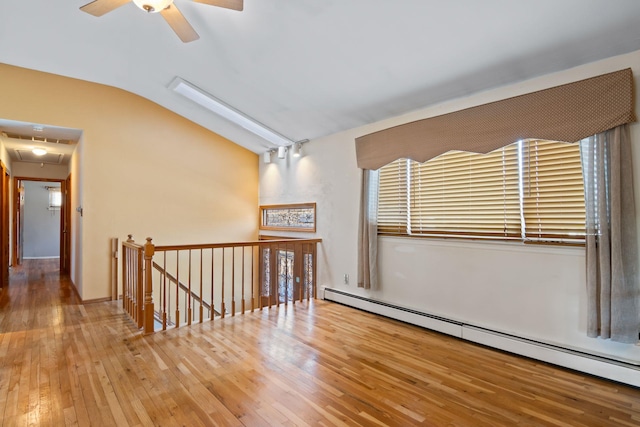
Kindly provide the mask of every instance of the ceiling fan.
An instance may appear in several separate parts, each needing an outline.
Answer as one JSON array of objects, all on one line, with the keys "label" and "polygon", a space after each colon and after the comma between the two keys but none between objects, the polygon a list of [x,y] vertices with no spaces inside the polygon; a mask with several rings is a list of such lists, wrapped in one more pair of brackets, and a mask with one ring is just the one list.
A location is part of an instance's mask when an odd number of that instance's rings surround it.
[{"label": "ceiling fan", "polygon": [[[199,39],[199,36],[182,14],[177,7],[173,4],[174,0],[95,0],[79,8],[81,10],[95,16],[101,16],[131,1],[132,1],[141,9],[149,13],[155,13],[159,12],[182,41],[186,43]],[[243,10],[243,0],[193,0],[194,2],[241,11]]]}]

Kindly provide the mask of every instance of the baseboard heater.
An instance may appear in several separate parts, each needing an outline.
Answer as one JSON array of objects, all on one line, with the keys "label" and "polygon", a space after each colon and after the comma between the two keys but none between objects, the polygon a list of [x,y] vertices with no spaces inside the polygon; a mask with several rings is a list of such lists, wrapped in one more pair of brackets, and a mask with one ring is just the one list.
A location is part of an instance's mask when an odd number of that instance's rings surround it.
[{"label": "baseboard heater", "polygon": [[553,364],[633,386],[640,387],[640,363],[631,363],[575,350],[542,342],[516,336],[422,312],[408,308],[330,288],[324,288],[324,299],[349,306],[411,324],[512,353]]}]

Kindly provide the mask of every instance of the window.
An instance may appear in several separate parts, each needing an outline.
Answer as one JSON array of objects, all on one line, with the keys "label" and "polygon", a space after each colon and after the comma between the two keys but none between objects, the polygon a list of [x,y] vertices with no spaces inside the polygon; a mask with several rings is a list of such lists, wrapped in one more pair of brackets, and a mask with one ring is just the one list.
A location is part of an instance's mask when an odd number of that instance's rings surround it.
[{"label": "window", "polygon": [[260,230],[296,231],[315,232],[316,228],[315,218],[316,208],[316,203],[299,203],[301,204],[278,205],[260,206]]},{"label": "window", "polygon": [[524,240],[539,242],[558,241],[568,243],[584,242],[584,197],[579,145],[552,141],[528,140],[518,142],[486,154],[451,151],[422,164],[406,159],[396,160],[380,169],[378,224],[378,234],[392,234],[426,236],[452,236]]},{"label": "window", "polygon": [[52,187],[45,187],[49,193],[49,203],[48,210],[60,210],[62,203],[62,196],[60,187]]}]

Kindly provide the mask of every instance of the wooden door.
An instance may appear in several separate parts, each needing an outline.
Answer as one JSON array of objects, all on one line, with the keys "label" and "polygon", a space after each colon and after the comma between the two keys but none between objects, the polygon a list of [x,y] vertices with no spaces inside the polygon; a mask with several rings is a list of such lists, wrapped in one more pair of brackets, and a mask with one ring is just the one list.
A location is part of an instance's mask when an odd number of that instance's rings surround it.
[{"label": "wooden door", "polygon": [[14,222],[13,249],[13,258],[12,263],[15,267],[22,263],[23,245],[23,223],[24,201],[24,188],[22,180],[14,177],[14,217],[13,224]]},{"label": "wooden door", "polygon": [[70,274],[71,244],[71,175],[69,175],[66,180],[61,183],[62,198],[61,221],[60,252],[60,270],[61,274]]},{"label": "wooden door", "polygon": [[8,286],[9,282],[9,265],[10,261],[9,244],[9,229],[10,225],[9,220],[9,179],[10,177],[5,165],[0,162],[0,248],[0,287],[2,288]]}]

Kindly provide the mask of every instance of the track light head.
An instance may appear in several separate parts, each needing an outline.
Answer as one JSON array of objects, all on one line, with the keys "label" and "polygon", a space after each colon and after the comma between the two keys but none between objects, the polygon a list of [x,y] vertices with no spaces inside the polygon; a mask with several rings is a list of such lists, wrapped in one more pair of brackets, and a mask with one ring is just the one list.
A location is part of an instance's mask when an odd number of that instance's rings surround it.
[{"label": "track light head", "polygon": [[272,151],[270,150],[263,153],[263,161],[266,165],[267,164],[271,163],[271,159]]}]

